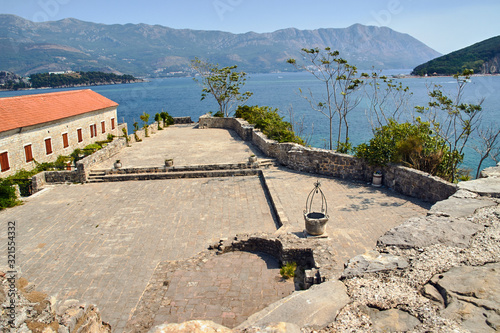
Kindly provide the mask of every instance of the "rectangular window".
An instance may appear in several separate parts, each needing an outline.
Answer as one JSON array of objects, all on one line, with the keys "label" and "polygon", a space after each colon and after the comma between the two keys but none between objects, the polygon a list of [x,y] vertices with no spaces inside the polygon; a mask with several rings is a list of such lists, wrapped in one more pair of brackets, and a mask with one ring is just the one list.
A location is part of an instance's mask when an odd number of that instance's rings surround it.
[{"label": "rectangular window", "polygon": [[105,130],[105,121],[102,121],[101,123],[101,127],[102,133],[103,133],[107,132]]},{"label": "rectangular window", "polygon": [[96,124],[93,124],[94,137],[95,136],[97,136],[97,129]]},{"label": "rectangular window", "polygon": [[8,156],[8,152],[4,152],[0,154],[0,168],[1,172],[8,171],[10,168]]},{"label": "rectangular window", "polygon": [[33,161],[32,147],[30,143],[29,145],[24,146],[24,148],[26,160],[27,163]]},{"label": "rectangular window", "polygon": [[95,135],[94,130],[94,125],[90,125],[90,136],[92,139]]},{"label": "rectangular window", "polygon": [[46,154],[48,155],[52,154],[52,149],[51,138],[47,138],[46,140],[45,138],[45,142]]},{"label": "rectangular window", "polygon": [[111,129],[114,130],[115,128],[115,118],[111,118]]},{"label": "rectangular window", "polygon": [[68,133],[64,133],[62,134],[63,144],[63,148],[65,148],[69,147]]},{"label": "rectangular window", "polygon": [[82,130],[80,127],[78,130],[77,128],[78,143],[82,142],[83,141],[83,137]]}]

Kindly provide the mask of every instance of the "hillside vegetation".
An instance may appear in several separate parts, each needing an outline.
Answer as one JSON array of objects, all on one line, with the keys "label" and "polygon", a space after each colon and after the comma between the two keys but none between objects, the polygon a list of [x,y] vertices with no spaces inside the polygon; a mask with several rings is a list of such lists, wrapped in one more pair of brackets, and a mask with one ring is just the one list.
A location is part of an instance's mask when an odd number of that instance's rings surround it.
[{"label": "hillside vegetation", "polygon": [[44,88],[49,87],[53,88],[62,87],[85,86],[107,84],[119,84],[139,81],[133,75],[118,75],[113,73],[93,72],[74,72],[62,74],[48,73],[43,73],[31,74],[28,79],[19,77],[18,75],[6,72],[0,72],[0,89],[11,90],[16,90],[26,88]]},{"label": "hillside vegetation", "polygon": [[434,74],[443,75],[453,75],[457,73],[461,73],[464,69],[473,69],[474,73],[485,74],[496,74],[500,73],[500,36],[494,37],[459,50],[432,60],[418,66],[412,72],[413,75],[430,75]]}]

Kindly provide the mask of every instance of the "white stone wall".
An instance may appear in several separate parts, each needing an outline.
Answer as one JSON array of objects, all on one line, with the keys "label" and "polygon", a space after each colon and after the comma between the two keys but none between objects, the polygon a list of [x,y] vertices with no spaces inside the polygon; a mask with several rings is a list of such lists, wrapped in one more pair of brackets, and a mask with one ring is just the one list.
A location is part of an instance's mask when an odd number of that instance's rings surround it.
[{"label": "white stone wall", "polygon": [[[32,148],[33,157],[38,163],[55,161],[59,155],[69,155],[77,148],[83,148],[87,145],[95,142],[105,140],[108,134],[121,135],[118,131],[117,107],[113,107],[105,109],[38,125],[2,132],[0,134],[0,154],[7,151],[9,159],[10,169],[4,172],[0,172],[0,177],[7,177],[22,169],[30,170],[35,166],[34,162],[26,162],[24,145],[31,144]],[[51,137],[52,149],[52,153],[47,156],[44,140]],[[90,138],[90,125],[95,123],[97,131],[97,136]],[[67,133],[69,146],[66,148],[63,147],[63,133]],[[83,141],[78,143],[77,129],[81,128]],[[101,121],[105,121],[105,133],[102,133]],[[111,120],[114,117],[115,129],[112,131]]]}]

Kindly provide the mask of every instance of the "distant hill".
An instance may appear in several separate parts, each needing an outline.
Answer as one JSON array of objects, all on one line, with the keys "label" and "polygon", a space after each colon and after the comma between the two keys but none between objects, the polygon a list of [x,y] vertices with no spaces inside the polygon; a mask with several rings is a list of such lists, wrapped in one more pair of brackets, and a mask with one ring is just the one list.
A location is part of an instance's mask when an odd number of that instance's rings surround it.
[{"label": "distant hill", "polygon": [[465,69],[473,69],[474,73],[487,74],[496,74],[500,73],[500,36],[494,37],[459,50],[432,60],[416,67],[413,71],[414,75],[436,74],[441,75],[452,75],[461,72]]},{"label": "distant hill", "polygon": [[351,63],[363,69],[369,69],[373,66],[381,69],[412,68],[416,65],[441,55],[409,35],[397,32],[385,27],[365,26],[358,24],[342,29],[299,30],[292,28],[280,30],[270,33],[253,33],[236,34],[218,31],[204,31],[184,29],[174,29],[158,25],[135,24],[107,25],[81,21],[71,18],[53,22],[35,23],[13,15],[0,15],[0,69],[23,75],[42,72],[71,70],[76,71],[98,71],[131,74],[137,76],[160,76],[173,75],[178,71],[189,71],[190,60],[196,56],[221,65],[238,65],[239,69],[250,72],[293,71],[293,67],[286,63],[286,59],[299,57],[301,48],[330,47],[337,50]]}]

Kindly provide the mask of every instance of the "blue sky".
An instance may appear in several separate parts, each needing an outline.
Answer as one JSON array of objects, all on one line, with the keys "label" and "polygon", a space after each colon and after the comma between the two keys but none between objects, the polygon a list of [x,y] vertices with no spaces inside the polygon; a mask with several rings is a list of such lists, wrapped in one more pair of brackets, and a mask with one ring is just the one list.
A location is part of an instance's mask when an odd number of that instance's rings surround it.
[{"label": "blue sky", "polygon": [[461,0],[313,0],[305,1],[291,0],[120,0],[0,0],[0,14],[14,14],[33,21],[51,21],[71,17],[86,21],[109,24],[143,23],[150,24],[158,24],[175,28],[184,28],[208,30],[218,30],[240,33],[251,31],[260,32],[268,32],[291,27],[302,29],[331,28],[344,28],[356,23],[368,25],[387,26],[399,32],[408,33],[441,53],[447,53],[500,34],[500,1],[494,0],[465,1]]}]

